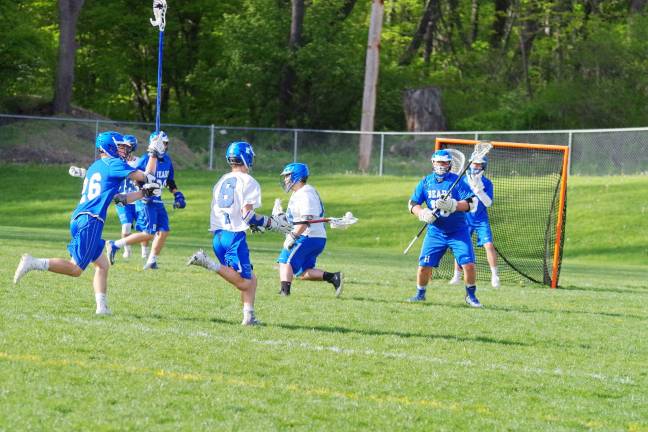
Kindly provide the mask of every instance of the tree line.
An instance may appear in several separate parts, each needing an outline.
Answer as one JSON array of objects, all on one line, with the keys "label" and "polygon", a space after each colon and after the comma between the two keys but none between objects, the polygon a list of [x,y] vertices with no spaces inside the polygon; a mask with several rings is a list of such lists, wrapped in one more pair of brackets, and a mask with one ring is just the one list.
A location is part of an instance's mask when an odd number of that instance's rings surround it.
[{"label": "tree line", "polygon": [[[444,115],[449,130],[487,130],[584,128],[645,126],[648,121],[648,19],[644,0],[384,0],[375,130],[404,130],[403,95],[406,90],[432,86],[440,90]],[[207,123],[242,126],[360,129],[364,70],[371,0],[168,0],[162,96],[162,122]],[[0,3],[0,109],[4,112],[69,112],[67,104],[52,104],[68,94],[72,104],[114,119],[153,121],[155,116],[157,49],[157,29],[150,25],[151,3],[138,0],[60,0],[56,3],[43,0],[14,0]]]}]

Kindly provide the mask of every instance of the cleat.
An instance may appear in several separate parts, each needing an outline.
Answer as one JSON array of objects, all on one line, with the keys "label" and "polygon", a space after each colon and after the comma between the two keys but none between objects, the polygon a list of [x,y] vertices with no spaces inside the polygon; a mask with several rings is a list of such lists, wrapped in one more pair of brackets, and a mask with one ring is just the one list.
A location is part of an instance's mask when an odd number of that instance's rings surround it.
[{"label": "cleat", "polygon": [[96,315],[104,316],[108,316],[113,314],[112,313],[111,310],[107,307],[103,307],[101,308],[97,308],[96,311]]},{"label": "cleat", "polygon": [[189,259],[186,264],[187,266],[194,265],[199,266],[205,268],[209,268],[210,259],[209,259],[202,249],[192,255]]},{"label": "cleat", "polygon": [[155,261],[150,263],[148,262],[143,266],[143,270],[151,269],[152,270],[156,270],[159,268],[157,262]]},{"label": "cleat", "polygon": [[343,289],[343,282],[344,277],[343,273],[339,272],[335,272],[333,278],[331,282],[333,285],[335,289],[335,296],[339,298],[341,294]]},{"label": "cleat", "polygon": [[120,248],[116,246],[114,241],[111,240],[106,243],[106,251],[111,265],[115,265],[115,257],[116,253]]},{"label": "cleat", "polygon": [[254,314],[250,314],[248,317],[244,317],[243,321],[242,321],[241,325],[246,326],[258,326],[262,325],[260,321],[255,318]]},{"label": "cleat", "polygon": [[494,288],[499,288],[500,286],[500,280],[499,276],[495,275],[494,274],[491,278],[491,286]]},{"label": "cleat", "polygon": [[418,294],[408,299],[409,302],[422,302],[426,301],[426,299],[425,295],[420,295]]},{"label": "cleat", "polygon": [[482,306],[475,294],[476,290],[476,286],[472,288],[466,288],[465,302],[470,306],[474,308],[481,308]]},{"label": "cleat", "polygon": [[290,296],[290,289],[284,290],[285,289],[281,288],[278,294],[282,296]]},{"label": "cleat", "polygon": [[457,285],[461,283],[462,281],[462,279],[460,275],[455,275],[448,283],[452,285]]},{"label": "cleat", "polygon": [[23,254],[14,274],[13,283],[17,284],[20,279],[26,274],[36,268],[35,259],[31,255],[27,254]]}]

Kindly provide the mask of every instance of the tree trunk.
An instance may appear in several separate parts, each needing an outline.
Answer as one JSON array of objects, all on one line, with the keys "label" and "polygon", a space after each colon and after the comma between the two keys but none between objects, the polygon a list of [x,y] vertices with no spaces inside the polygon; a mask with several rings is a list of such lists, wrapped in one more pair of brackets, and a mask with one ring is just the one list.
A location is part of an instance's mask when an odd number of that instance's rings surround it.
[{"label": "tree trunk", "polygon": [[630,12],[633,13],[640,13],[644,11],[647,1],[648,0],[631,0],[630,8]]},{"label": "tree trunk", "polygon": [[[384,0],[373,0],[366,58],[362,112],[361,129],[362,132],[373,132],[374,128],[374,121],[379,65],[380,44],[384,11]],[[368,172],[372,150],[373,138],[373,134],[362,134],[360,138],[359,148],[358,169],[363,172]]]},{"label": "tree trunk", "polygon": [[440,10],[438,0],[429,0],[426,6],[425,10],[410,44],[399,60],[399,65],[404,66],[410,64],[424,39],[424,36],[431,31],[431,27],[435,27],[437,21],[440,16]]},{"label": "tree trunk", "polygon": [[292,100],[294,85],[297,77],[294,66],[295,55],[301,44],[305,7],[304,0],[292,0],[291,32],[288,45],[289,51],[289,59],[283,68],[280,83],[279,97],[280,105],[278,112],[278,127],[286,127],[288,121],[292,116],[293,111],[292,106]]},{"label": "tree trunk", "polygon": [[494,20],[492,26],[492,31],[490,41],[490,46],[493,48],[498,48],[504,44],[505,37],[507,36],[507,28],[508,28],[507,24],[509,16],[510,0],[495,0],[495,7]]},{"label": "tree trunk", "polygon": [[406,126],[408,131],[416,132],[431,131],[444,131],[447,127],[441,104],[441,92],[439,88],[433,87],[426,87],[415,89],[406,89],[403,93],[403,104],[406,120]]},{"label": "tree trunk", "polygon": [[477,39],[479,27],[479,0],[472,0],[471,7],[471,23],[470,44],[472,45]]},{"label": "tree trunk", "polygon": [[76,48],[77,50],[76,35],[77,22],[84,0],[59,0],[59,24],[60,28],[58,61],[54,93],[53,108],[53,113],[60,113],[69,114],[71,110],[71,104],[73,89]]}]

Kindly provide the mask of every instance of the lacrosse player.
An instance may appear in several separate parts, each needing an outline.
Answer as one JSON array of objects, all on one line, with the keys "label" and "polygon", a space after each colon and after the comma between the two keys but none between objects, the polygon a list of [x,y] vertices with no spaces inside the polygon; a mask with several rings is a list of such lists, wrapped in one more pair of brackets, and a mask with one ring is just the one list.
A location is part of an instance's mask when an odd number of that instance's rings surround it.
[{"label": "lacrosse player", "polygon": [[201,249],[189,258],[187,265],[196,265],[216,273],[240,291],[243,305],[243,318],[242,325],[257,325],[261,323],[255,317],[254,306],[257,283],[250,257],[246,234],[248,228],[261,231],[267,229],[289,233],[290,226],[285,217],[274,216],[270,217],[256,214],[254,210],[261,206],[261,191],[259,183],[249,174],[254,162],[254,150],[248,142],[240,141],[229,144],[226,153],[226,159],[231,168],[231,172],[223,175],[215,185],[213,190],[210,219],[210,230],[213,234],[213,251],[219,262],[212,261]]},{"label": "lacrosse player", "polygon": [[[120,205],[116,205],[116,210],[122,229],[122,238],[124,238],[131,234],[131,230],[137,219],[136,203],[130,203],[132,204]],[[123,135],[124,141],[130,144],[126,160],[129,165],[133,167],[137,167],[137,159],[134,155],[138,146],[138,141],[136,137],[132,135]],[[139,188],[136,182],[134,182],[127,177],[120,186],[119,193],[128,193],[137,191]],[[125,245],[123,255],[124,258],[129,258],[131,254],[131,245]]]},{"label": "lacrosse player", "polygon": [[[492,287],[496,288],[500,286],[500,280],[498,275],[497,260],[497,254],[493,242],[493,235],[491,230],[487,208],[493,204],[493,183],[483,174],[488,164],[488,157],[484,156],[473,160],[469,169],[469,174],[461,180],[472,190],[475,197],[476,205],[472,210],[466,213],[466,221],[469,227],[471,237],[475,231],[477,234],[477,247],[484,247],[491,272],[491,283]],[[448,282],[451,284],[459,284],[461,280],[461,268],[455,261],[453,278]]]},{"label": "lacrosse player", "polygon": [[[110,131],[101,133],[97,136],[95,145],[100,157],[87,170],[79,203],[71,216],[70,229],[72,239],[67,247],[71,257],[70,261],[58,258],[35,258],[28,254],[23,255],[15,272],[13,284],[17,284],[24,275],[33,270],[48,271],[75,277],[79,277],[90,263],[94,263],[95,269],[93,284],[96,302],[96,313],[102,315],[110,314],[107,302],[107,281],[109,266],[107,258],[103,253],[104,241],[101,237],[108,206],[113,199],[126,204],[146,196],[152,196],[160,192],[160,184],[153,182],[154,176],[137,170],[126,163],[125,159],[130,145],[125,142],[121,134]],[[145,183],[140,191],[117,195],[121,182],[126,178]],[[150,146],[149,151],[153,152],[164,151],[162,146]],[[146,167],[149,172],[155,171],[155,160]]]},{"label": "lacrosse player", "polygon": [[[472,191],[463,182],[459,182],[448,197],[444,198],[453,182],[457,179],[457,175],[451,172],[452,157],[447,150],[438,150],[432,155],[433,172],[422,179],[416,187],[409,201],[409,209],[419,220],[428,224],[427,233],[424,240],[419,258],[419,266],[417,272],[417,294],[408,300],[414,302],[425,301],[426,288],[432,276],[433,268],[437,267],[446,250],[450,247],[457,262],[463,267],[465,278],[465,302],[472,307],[482,307],[476,296],[474,251],[464,214],[476,205]],[[423,202],[428,207],[423,207]]]},{"label": "lacrosse player", "polygon": [[[304,280],[329,282],[335,290],[335,295],[339,297],[343,288],[343,274],[339,272],[331,273],[315,268],[317,258],[324,250],[327,238],[324,222],[310,224],[308,223],[294,225],[292,230],[286,235],[283,247],[278,258],[280,282],[281,286],[279,294],[286,296],[290,295],[292,279],[295,275]],[[309,176],[309,170],[307,165],[302,163],[288,163],[281,173],[281,184],[285,192],[292,192],[287,208],[287,218],[290,223],[303,222],[323,217],[324,207],[319,195],[315,188],[307,183]],[[282,213],[281,204],[279,201],[273,211],[273,215]]]},{"label": "lacrosse player", "polygon": [[[143,232],[135,233],[116,241],[107,241],[106,246],[109,262],[114,265],[116,252],[124,246],[146,241],[153,240],[150,253],[143,269],[158,269],[157,259],[164,245],[170,231],[168,215],[161,196],[154,196],[143,204],[143,211],[137,223]],[[166,186],[174,196],[174,208],[182,209],[186,207],[185,197],[177,188],[174,178],[174,170],[171,157],[167,154],[169,139],[165,132],[161,131],[150,134],[149,143],[162,141],[165,151],[157,161],[156,182]],[[150,156],[146,153],[138,160],[137,167],[141,169],[149,162]]]}]

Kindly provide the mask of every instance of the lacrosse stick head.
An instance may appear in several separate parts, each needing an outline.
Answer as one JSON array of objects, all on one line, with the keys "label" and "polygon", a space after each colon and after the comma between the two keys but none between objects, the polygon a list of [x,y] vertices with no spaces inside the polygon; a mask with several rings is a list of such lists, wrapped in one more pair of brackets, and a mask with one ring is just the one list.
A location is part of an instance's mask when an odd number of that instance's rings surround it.
[{"label": "lacrosse stick head", "polygon": [[[475,146],[470,158],[470,163],[479,161],[479,160],[483,161],[486,156],[493,147],[493,144],[489,141],[479,141]],[[487,158],[486,161],[487,163]]]},{"label": "lacrosse stick head", "polygon": [[166,19],[165,18],[167,9],[167,5],[166,0],[153,0],[153,14],[156,19],[150,19],[151,26],[158,27],[160,32],[164,32],[166,23]]},{"label": "lacrosse stick head", "polygon": [[452,160],[451,165],[451,172],[456,174],[460,174],[463,170],[465,163],[466,157],[464,153],[456,149],[446,149],[451,156]]},{"label": "lacrosse stick head", "polygon": [[358,222],[358,220],[351,212],[347,212],[342,218],[332,218],[329,222],[331,229],[346,229],[350,226]]}]

